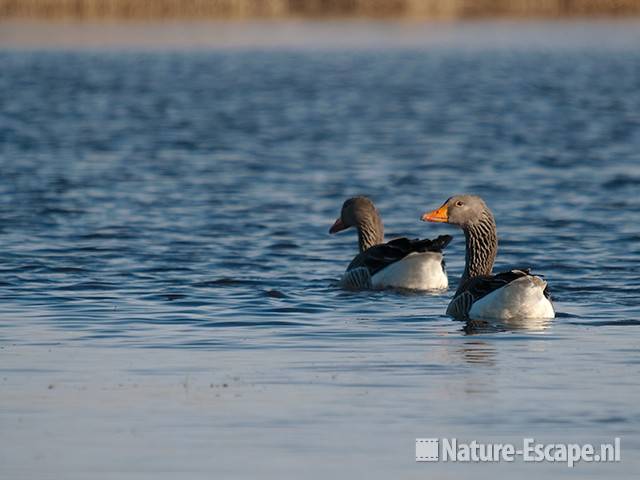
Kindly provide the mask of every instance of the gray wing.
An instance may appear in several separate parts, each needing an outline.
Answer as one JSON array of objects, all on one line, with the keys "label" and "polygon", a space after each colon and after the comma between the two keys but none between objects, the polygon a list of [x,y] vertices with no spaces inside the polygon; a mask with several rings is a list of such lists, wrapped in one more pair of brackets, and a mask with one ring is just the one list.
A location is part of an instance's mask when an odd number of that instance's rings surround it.
[{"label": "gray wing", "polygon": [[371,281],[371,275],[369,269],[365,267],[358,267],[349,269],[345,272],[339,284],[344,288],[353,290],[368,289],[372,288]]},{"label": "gray wing", "polygon": [[474,301],[473,295],[468,291],[463,291],[452,299],[447,308],[446,314],[452,317],[457,320],[468,320],[468,314]]}]

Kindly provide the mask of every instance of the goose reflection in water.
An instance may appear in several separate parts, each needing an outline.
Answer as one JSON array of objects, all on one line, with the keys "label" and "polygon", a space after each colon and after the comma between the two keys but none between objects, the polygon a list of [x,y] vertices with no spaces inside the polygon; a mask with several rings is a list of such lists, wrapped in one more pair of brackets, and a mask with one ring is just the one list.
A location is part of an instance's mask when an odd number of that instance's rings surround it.
[{"label": "goose reflection in water", "polygon": [[473,335],[490,333],[514,331],[534,333],[535,332],[543,332],[549,328],[553,320],[548,318],[533,319],[529,318],[518,318],[507,320],[470,320],[466,321],[462,329],[467,335]]},{"label": "goose reflection in water", "polygon": [[478,365],[483,365],[492,367],[496,365],[496,350],[495,346],[487,342],[478,339],[466,341],[460,348],[459,352],[466,363]]}]

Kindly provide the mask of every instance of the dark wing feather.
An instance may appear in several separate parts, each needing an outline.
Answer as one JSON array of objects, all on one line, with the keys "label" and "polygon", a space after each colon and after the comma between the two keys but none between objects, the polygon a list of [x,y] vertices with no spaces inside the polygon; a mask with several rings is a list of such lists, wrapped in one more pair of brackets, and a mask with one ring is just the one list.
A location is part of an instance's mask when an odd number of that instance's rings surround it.
[{"label": "dark wing feather", "polygon": [[359,254],[348,266],[347,271],[355,268],[366,267],[372,275],[391,264],[403,259],[408,255],[415,252],[441,252],[449,244],[452,239],[451,235],[442,235],[433,240],[427,239],[418,239],[398,238],[384,244],[376,245]]},{"label": "dark wing feather", "polygon": [[[486,285],[478,285],[480,289],[479,293],[483,294],[478,297],[476,292],[472,292],[476,300],[497,289],[521,277],[526,276],[533,275],[530,268],[521,268],[517,269],[514,269],[493,275],[488,282],[484,282]],[[551,299],[548,284],[543,291],[546,298]],[[536,274],[539,278],[543,275]],[[489,288],[486,293],[482,293],[488,288]]]},{"label": "dark wing feather", "polygon": [[530,270],[512,270],[489,276],[480,276],[469,279],[460,289],[460,291],[468,291],[472,296],[474,302],[482,298],[492,292],[519,278],[530,274]]}]

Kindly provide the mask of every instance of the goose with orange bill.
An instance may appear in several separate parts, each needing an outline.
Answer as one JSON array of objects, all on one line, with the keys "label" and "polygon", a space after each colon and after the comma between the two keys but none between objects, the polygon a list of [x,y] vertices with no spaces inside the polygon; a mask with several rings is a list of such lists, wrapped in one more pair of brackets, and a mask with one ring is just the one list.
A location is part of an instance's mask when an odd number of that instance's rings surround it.
[{"label": "goose with orange bill", "polygon": [[465,234],[466,244],[465,267],[456,292],[447,309],[447,314],[459,320],[499,320],[546,319],[556,317],[546,282],[539,276],[534,275],[527,269],[516,269],[495,274],[492,271],[497,252],[498,241],[496,225],[493,214],[482,199],[475,195],[457,195],[448,199],[441,207],[422,216],[423,221],[446,223],[458,226]]}]

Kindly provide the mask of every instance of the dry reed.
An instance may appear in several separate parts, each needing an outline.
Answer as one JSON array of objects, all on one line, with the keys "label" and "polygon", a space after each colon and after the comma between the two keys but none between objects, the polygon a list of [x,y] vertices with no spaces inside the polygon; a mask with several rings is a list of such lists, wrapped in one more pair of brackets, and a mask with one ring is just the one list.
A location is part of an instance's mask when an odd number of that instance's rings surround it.
[{"label": "dry reed", "polygon": [[105,19],[239,18],[326,17],[417,18],[463,18],[487,16],[542,16],[546,17],[612,15],[640,15],[640,0],[0,0],[0,18],[50,18]]}]

